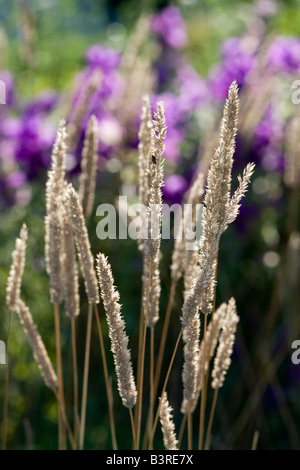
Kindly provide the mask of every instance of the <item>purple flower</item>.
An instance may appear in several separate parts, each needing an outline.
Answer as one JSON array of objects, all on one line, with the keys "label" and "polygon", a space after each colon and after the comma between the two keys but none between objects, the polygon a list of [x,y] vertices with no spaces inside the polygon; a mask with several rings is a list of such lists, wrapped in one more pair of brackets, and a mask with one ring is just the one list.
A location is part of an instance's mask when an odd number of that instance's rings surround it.
[{"label": "purple flower", "polygon": [[165,198],[173,203],[180,203],[181,201],[182,195],[186,189],[187,187],[187,183],[184,177],[180,175],[177,174],[166,177],[165,182],[165,184],[163,188],[163,193]]},{"label": "purple flower", "polygon": [[121,58],[120,54],[114,50],[110,48],[99,45],[92,45],[86,53],[86,59],[89,65],[93,67],[100,67],[103,72],[107,72],[118,68]]},{"label": "purple flower", "polygon": [[26,181],[26,175],[24,172],[20,171],[14,171],[7,176],[6,181],[7,186],[13,189],[20,188],[18,187],[23,186]]},{"label": "purple flower", "polygon": [[183,142],[185,135],[184,131],[180,129],[173,128],[169,128],[167,132],[165,148],[165,154],[164,152],[165,157],[169,160],[177,161],[180,160],[180,144]]},{"label": "purple flower", "polygon": [[220,64],[212,69],[209,76],[208,83],[213,97],[218,100],[224,101],[226,98],[228,93],[228,89],[231,83],[235,80],[240,88],[244,85],[250,72],[256,67],[256,58],[253,51],[247,50],[247,43],[243,42],[240,38],[230,38],[225,41],[221,49],[222,56],[222,60]]},{"label": "purple flower", "polygon": [[45,119],[42,115],[34,115],[28,118],[24,118],[22,128],[19,139],[15,157],[16,159],[26,171],[29,178],[37,177],[43,169],[49,166],[51,149],[55,138],[55,129]]},{"label": "purple flower", "polygon": [[194,69],[190,66],[183,66],[178,72],[177,81],[180,88],[180,94],[178,98],[178,113],[187,115],[191,113],[196,108],[207,101],[208,93],[207,85],[205,81],[201,79]]},{"label": "purple flower", "polygon": [[274,40],[270,46],[267,56],[268,65],[273,69],[283,72],[288,73],[294,73],[300,71],[300,39],[293,37],[279,37]]},{"label": "purple flower", "polygon": [[171,6],[166,8],[159,14],[154,16],[152,24],[152,28],[153,32],[159,36],[163,42],[172,48],[177,49],[183,48],[186,44],[187,40],[185,24],[180,12],[176,7]]},{"label": "purple flower", "polygon": [[21,118],[18,118],[8,117],[4,119],[3,119],[0,125],[0,133],[5,137],[14,139],[19,138],[20,135],[22,130],[22,122]]},{"label": "purple flower", "polygon": [[28,105],[27,106],[25,110],[25,113],[29,115],[31,114],[44,113],[48,113],[54,108],[57,103],[58,99],[58,94],[51,90],[44,90],[37,96],[35,100]]}]

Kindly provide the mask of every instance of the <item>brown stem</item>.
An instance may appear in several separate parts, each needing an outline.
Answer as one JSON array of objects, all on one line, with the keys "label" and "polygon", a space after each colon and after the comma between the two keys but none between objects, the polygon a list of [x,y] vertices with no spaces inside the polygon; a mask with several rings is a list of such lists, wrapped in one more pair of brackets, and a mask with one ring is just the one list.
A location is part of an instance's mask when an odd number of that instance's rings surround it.
[{"label": "brown stem", "polygon": [[69,423],[68,419],[65,412],[65,409],[63,409],[59,401],[59,399],[58,394],[56,390],[53,390],[54,394],[57,400],[58,406],[59,407],[61,412],[62,420],[67,431],[69,439],[71,444],[72,450],[76,450],[77,446],[77,444],[72,433],[71,427]]}]

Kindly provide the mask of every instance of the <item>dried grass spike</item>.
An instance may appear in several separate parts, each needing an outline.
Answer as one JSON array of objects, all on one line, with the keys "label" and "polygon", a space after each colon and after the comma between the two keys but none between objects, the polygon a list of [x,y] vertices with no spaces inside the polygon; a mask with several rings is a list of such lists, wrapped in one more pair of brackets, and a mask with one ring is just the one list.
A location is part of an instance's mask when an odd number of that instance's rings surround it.
[{"label": "dried grass spike", "polygon": [[166,450],[178,450],[178,441],[175,432],[175,427],[172,416],[172,408],[169,404],[166,391],[160,399],[160,408],[159,413],[160,419],[163,435],[163,440]]},{"label": "dried grass spike", "polygon": [[235,334],[239,318],[236,312],[236,306],[235,301],[232,297],[228,303],[227,312],[224,319],[223,318],[222,331],[219,341],[219,344],[214,362],[214,367],[212,373],[212,388],[214,389],[223,387],[224,382],[226,373],[230,365],[231,361],[231,355],[233,351],[233,347],[235,339]]},{"label": "dried grass spike", "polygon": [[15,249],[12,254],[12,262],[7,283],[6,298],[6,303],[8,307],[11,312],[15,310],[20,296],[21,284],[25,263],[26,241],[27,241],[28,233],[26,225],[24,224],[21,229],[20,234],[20,238],[16,238]]},{"label": "dried grass spike", "polygon": [[111,341],[111,349],[113,353],[116,372],[118,380],[118,388],[124,407],[131,408],[136,404],[137,393],[133,373],[130,350],[128,348],[128,338],[125,332],[125,323],[121,315],[121,306],[119,303],[119,294],[114,285],[114,279],[111,271],[111,267],[106,257],[100,252],[97,257],[97,270],[99,282],[101,289],[101,295],[105,309],[107,321],[109,328],[109,334]]},{"label": "dried grass spike", "polygon": [[66,193],[66,198],[69,204],[69,209],[71,216],[71,222],[82,272],[84,279],[87,296],[89,304],[99,303],[99,295],[97,279],[94,264],[94,259],[92,255],[88,234],[82,209],[78,195],[70,183]]},{"label": "dried grass spike", "polygon": [[98,125],[96,117],[92,115],[89,121],[86,132],[82,154],[80,181],[80,187],[79,191],[83,212],[85,218],[89,217],[92,211],[93,206],[96,182],[96,177],[98,154]]},{"label": "dried grass spike", "polygon": [[71,220],[70,208],[68,204],[64,204],[63,233],[63,240],[64,250],[63,265],[65,280],[65,307],[66,315],[72,318],[74,318],[79,315],[80,309],[79,287],[78,270],[76,261],[75,244],[72,227]]},{"label": "dried grass spike", "polygon": [[46,386],[54,391],[57,389],[57,377],[55,373],[49,357],[41,337],[38,331],[36,326],[33,321],[31,314],[28,308],[20,298],[17,303],[17,311],[20,321],[29,340],[33,353],[35,359],[37,363]]}]

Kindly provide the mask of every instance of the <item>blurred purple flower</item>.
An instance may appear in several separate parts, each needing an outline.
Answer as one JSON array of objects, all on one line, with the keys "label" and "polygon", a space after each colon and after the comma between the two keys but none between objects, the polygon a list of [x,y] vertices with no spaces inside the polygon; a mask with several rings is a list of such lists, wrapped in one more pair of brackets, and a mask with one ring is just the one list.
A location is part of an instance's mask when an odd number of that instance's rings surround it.
[{"label": "blurred purple flower", "polygon": [[181,201],[182,195],[185,191],[187,187],[187,183],[184,177],[180,175],[175,175],[177,174],[166,177],[165,182],[165,184],[163,188],[163,192],[164,198],[172,202],[173,203],[180,203]]},{"label": "blurred purple flower", "polygon": [[121,58],[120,53],[110,48],[100,45],[92,45],[86,53],[86,59],[89,65],[93,67],[100,67],[102,71],[107,72],[116,69],[120,64]]},{"label": "blurred purple flower", "polygon": [[181,114],[189,114],[194,111],[197,106],[206,102],[208,98],[208,92],[207,85],[205,81],[201,79],[194,69],[190,66],[183,66],[178,72],[177,81],[180,88],[180,94],[178,98],[178,105],[179,103],[178,112]]},{"label": "blurred purple flower", "polygon": [[56,105],[58,101],[58,94],[55,92],[51,90],[44,90],[38,95],[34,101],[27,105],[26,109],[25,107],[25,112],[27,115],[41,113],[49,113]]},{"label": "blurred purple flower", "polygon": [[175,6],[171,6],[164,9],[161,13],[154,16],[152,24],[152,28],[153,32],[157,34],[161,39],[165,43],[172,48],[177,49],[181,49],[186,45],[187,39],[185,22],[184,21],[179,10]]},{"label": "blurred purple flower", "polygon": [[0,131],[1,135],[7,138],[12,138],[16,139],[20,136],[22,129],[22,122],[21,118],[16,118],[8,116],[9,117],[4,118],[0,124]]},{"label": "blurred purple flower", "polygon": [[256,59],[255,54],[251,51],[246,49],[245,44],[240,38],[234,37],[226,40],[221,48],[222,58],[221,63],[213,68],[209,74],[208,83],[208,87],[210,88],[213,98],[223,101],[226,99],[228,92],[228,88],[235,79],[240,89],[243,86],[247,79],[248,74],[256,67]]},{"label": "blurred purple flower", "polygon": [[55,128],[46,121],[43,115],[34,115],[23,120],[22,127],[15,156],[17,161],[20,163],[21,167],[25,169],[29,178],[34,178],[38,176],[43,169],[49,166],[51,149],[55,138]]},{"label": "blurred purple flower", "polygon": [[272,43],[269,48],[267,58],[269,66],[277,71],[288,73],[294,73],[300,71],[300,39],[293,37],[277,37]]},{"label": "blurred purple flower", "polygon": [[13,189],[19,188],[21,186],[26,182],[27,178],[25,173],[21,171],[14,171],[7,176],[6,181],[7,186]]}]

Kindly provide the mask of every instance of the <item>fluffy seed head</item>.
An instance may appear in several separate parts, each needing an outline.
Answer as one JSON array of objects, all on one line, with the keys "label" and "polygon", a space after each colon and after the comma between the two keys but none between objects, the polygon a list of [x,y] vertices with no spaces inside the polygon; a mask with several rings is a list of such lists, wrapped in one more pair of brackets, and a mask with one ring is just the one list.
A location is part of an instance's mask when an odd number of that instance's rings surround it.
[{"label": "fluffy seed head", "polygon": [[20,298],[17,302],[16,309],[18,315],[21,323],[27,336],[33,352],[34,357],[37,363],[46,386],[52,390],[56,391],[57,387],[57,377],[55,373],[49,357],[41,337],[38,331],[36,326],[33,321],[31,314],[28,308]]},{"label": "fluffy seed head", "polygon": [[79,193],[84,215],[86,218],[90,216],[93,206],[96,182],[96,177],[98,154],[98,125],[96,117],[92,115],[89,121],[86,132],[82,154],[80,181],[80,186]]},{"label": "fluffy seed head", "polygon": [[133,374],[130,351],[128,348],[128,338],[125,332],[125,322],[121,315],[121,306],[119,303],[119,294],[114,285],[114,279],[111,271],[111,267],[106,257],[100,252],[97,257],[97,272],[101,291],[101,295],[106,313],[107,322],[109,327],[109,334],[111,342],[111,348],[114,358],[115,367],[118,380],[118,388],[124,406],[128,408],[132,408],[136,402],[137,393]]},{"label": "fluffy seed head", "polygon": [[82,209],[78,195],[70,183],[66,193],[66,201],[68,202],[71,219],[71,223],[76,244],[79,259],[82,273],[84,278],[86,292],[89,304],[99,303],[99,294],[96,274],[94,266],[94,259],[91,252],[91,249]]},{"label": "fluffy seed head", "polygon": [[176,437],[175,430],[175,426],[173,422],[172,413],[173,412],[172,408],[169,404],[166,391],[160,399],[160,406],[159,413],[160,419],[163,435],[163,439],[166,450],[178,450],[178,441]]},{"label": "fluffy seed head", "polygon": [[20,238],[16,239],[15,249],[12,254],[12,262],[7,283],[6,298],[6,303],[8,307],[11,312],[15,310],[20,296],[21,284],[25,263],[26,242],[28,235],[27,226],[24,224],[20,232]]},{"label": "fluffy seed head", "polygon": [[235,301],[232,297],[228,304],[227,311],[222,323],[222,332],[219,340],[219,344],[214,362],[214,367],[212,373],[212,388],[214,389],[219,388],[223,386],[226,374],[231,362],[231,357],[233,350],[237,325],[239,318],[236,312],[236,306]]}]

